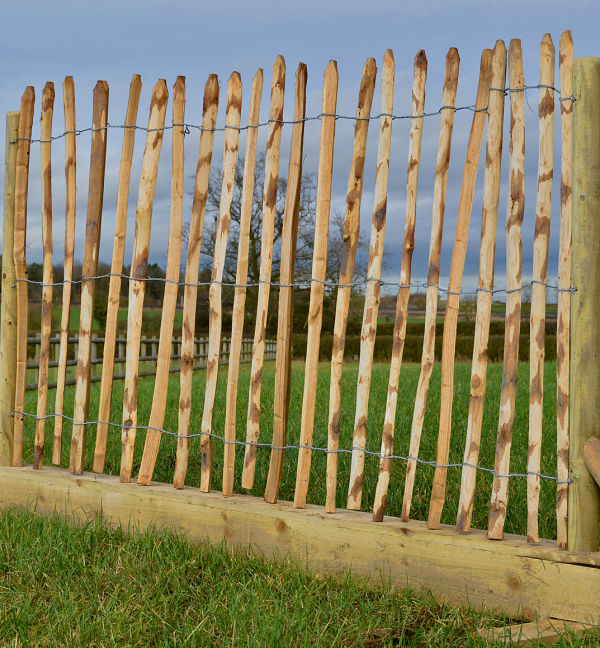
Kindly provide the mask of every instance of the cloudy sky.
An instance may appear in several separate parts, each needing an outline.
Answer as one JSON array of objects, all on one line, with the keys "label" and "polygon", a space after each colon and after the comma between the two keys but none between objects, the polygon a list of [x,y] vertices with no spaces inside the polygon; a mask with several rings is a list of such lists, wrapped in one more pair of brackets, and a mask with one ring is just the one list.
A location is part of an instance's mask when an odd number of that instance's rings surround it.
[{"label": "cloudy sky", "polygon": [[[336,59],[340,76],[338,113],[354,114],[362,66],[368,57],[375,57],[379,70],[386,47],[393,49],[396,66],[394,113],[409,113],[413,58],[418,49],[425,49],[429,64],[426,94],[426,111],[439,109],[446,51],[457,46],[461,58],[457,105],[474,104],[481,51],[499,40],[522,39],[526,85],[538,83],[539,42],[546,31],[552,34],[557,51],[556,83],[558,87],[558,44],[562,30],[572,29],[576,57],[600,55],[597,33],[600,4],[585,0],[555,1],[472,0],[397,2],[333,0],[218,2],[104,0],[100,3],[26,0],[4,6],[0,47],[0,110],[17,110],[24,86],[36,86],[35,137],[39,132],[39,110],[43,83],[53,81],[56,87],[54,133],[63,132],[61,80],[68,74],[75,78],[78,127],[90,126],[92,89],[98,79],[107,80],[110,86],[109,123],[123,123],[131,74],[140,73],[144,85],[137,123],[146,124],[151,89],[157,78],[165,78],[170,88],[179,74],[187,77],[186,122],[201,123],[203,85],[209,73],[218,74],[224,98],[227,78],[234,69],[240,72],[244,85],[242,121],[247,118],[250,83],[257,67],[265,70],[261,119],[267,118],[272,65],[276,55],[283,54],[287,63],[286,118],[292,115],[295,70],[300,60],[308,65],[307,115],[320,113],[322,74],[329,60]],[[395,120],[393,130],[386,240],[388,280],[398,280],[404,216],[409,121]],[[422,279],[426,274],[439,117],[430,117],[424,127],[413,276]],[[463,164],[472,114],[467,111],[456,113],[445,222],[441,281],[447,281]],[[524,226],[524,277],[531,277],[537,157],[537,90],[527,92],[526,211]],[[164,265],[168,238],[170,134],[165,137],[156,195],[151,246],[151,258]],[[109,130],[101,259],[110,259],[122,130]],[[332,210],[343,213],[353,134],[352,122],[337,121]],[[28,244],[28,261],[41,260],[39,144],[32,147]],[[54,239],[56,259],[62,258],[64,230],[64,139],[53,144]],[[90,135],[78,137],[77,257],[82,259]],[[464,287],[473,287],[477,271],[483,173],[479,174],[473,211]],[[371,124],[360,227],[368,237],[373,200],[377,128]],[[503,158],[503,180],[498,221],[496,284],[504,286],[504,224],[506,208],[507,141]],[[549,276],[555,278],[559,225],[559,151],[557,147]],[[132,178],[126,259],[130,258],[143,132],[138,134]],[[319,121],[307,124],[305,140],[305,171],[317,172]],[[186,192],[192,188],[199,135],[193,131],[186,140]],[[291,127],[285,127],[282,143],[282,173],[286,174]],[[214,161],[219,165],[223,137],[215,137]],[[192,196],[186,196],[184,219],[189,220]],[[380,87],[377,83],[373,112],[378,112]],[[556,118],[557,143],[561,119]]]}]

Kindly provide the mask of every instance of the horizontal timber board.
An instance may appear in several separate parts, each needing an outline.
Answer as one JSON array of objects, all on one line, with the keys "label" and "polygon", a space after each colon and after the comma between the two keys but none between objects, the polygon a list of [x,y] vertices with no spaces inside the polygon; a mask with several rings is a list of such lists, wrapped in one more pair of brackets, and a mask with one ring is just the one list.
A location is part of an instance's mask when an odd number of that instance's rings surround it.
[{"label": "horizontal timber board", "polygon": [[574,553],[557,549],[554,542],[545,541],[532,546],[519,536],[506,535],[503,541],[489,541],[482,530],[461,535],[452,526],[430,531],[423,522],[404,523],[393,517],[381,523],[373,522],[369,513],[341,511],[328,515],[321,506],[308,505],[305,509],[296,509],[289,503],[268,504],[261,499],[240,495],[227,498],[216,492],[204,493],[195,488],[175,489],[170,485],[153,483],[149,486],[120,483],[118,477],[87,473],[74,475],[63,469],[45,467],[37,472],[27,466],[22,468],[0,467],[0,506],[31,506],[40,514],[57,513],[74,521],[88,518],[100,510],[113,525],[136,531],[152,526],[170,528],[183,533],[192,543],[207,539],[213,542],[225,541],[231,548],[250,546],[279,561],[293,556],[318,573],[342,574],[350,568],[354,574],[376,582],[387,577],[400,587],[408,586],[417,591],[430,590],[442,600],[529,618],[548,617],[596,624],[600,616],[600,553]]}]

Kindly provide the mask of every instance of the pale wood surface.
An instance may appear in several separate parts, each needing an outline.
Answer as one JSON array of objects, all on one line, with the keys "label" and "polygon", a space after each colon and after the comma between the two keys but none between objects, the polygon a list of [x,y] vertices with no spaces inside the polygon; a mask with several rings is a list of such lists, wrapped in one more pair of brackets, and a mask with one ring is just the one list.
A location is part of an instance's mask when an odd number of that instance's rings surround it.
[{"label": "pale wood surface", "polygon": [[[440,409],[436,464],[441,465],[448,464],[452,416],[452,409],[454,390],[454,370],[456,335],[461,286],[466,254],[471,213],[482,139],[486,118],[486,112],[480,111],[474,113],[467,150],[457,216],[456,231],[451,264],[442,345]],[[439,528],[442,507],[445,497],[446,469],[437,467],[434,474],[428,526],[434,528]],[[492,50],[486,49],[482,54],[476,104],[476,108],[486,107],[489,99],[489,91],[491,80]]]},{"label": "pale wood surface", "polygon": [[307,67],[301,62],[296,72],[296,85],[293,129],[288,170],[283,228],[281,239],[280,284],[282,284],[279,295],[275,387],[273,411],[273,429],[272,446],[269,469],[264,497],[267,502],[274,503],[277,499],[282,474],[284,451],[280,449],[286,444],[291,376],[291,359],[293,292],[294,271],[298,226],[300,193],[301,189],[304,124],[306,101]]},{"label": "pale wood surface", "polygon": [[[406,331],[412,264],[412,257],[415,245],[415,230],[416,222],[418,177],[420,165],[423,119],[413,119],[411,125],[407,177],[405,228],[401,262],[400,283],[396,304],[395,321],[387,396],[381,447],[381,458],[373,508],[373,520],[382,522],[385,509],[391,470],[391,462],[389,458],[392,454],[400,371]],[[434,222],[438,222],[441,210],[443,216],[454,114],[454,110],[444,110],[442,114],[434,183]],[[425,110],[425,85],[427,73],[427,61],[425,53],[422,49],[415,58],[412,94],[412,114],[423,114]],[[455,106],[460,58],[456,49],[451,48],[447,55],[442,102],[444,106]]]},{"label": "pale wood surface", "polygon": [[[279,164],[285,87],[286,67],[283,56],[278,56],[274,64],[271,91],[270,118],[265,161],[264,191],[263,196],[261,244],[258,293],[248,405],[246,436],[246,443],[257,443],[260,431],[260,401],[264,355],[264,348],[269,301],[273,251],[273,242],[279,171]],[[249,489],[253,487],[257,448],[255,445],[247,445],[245,449],[244,463],[242,475],[242,488]]]},{"label": "pale wood surface", "polygon": [[596,436],[590,436],[585,443],[583,449],[583,459],[588,470],[594,479],[596,484],[600,486],[600,438]]},{"label": "pale wood surface", "polygon": [[101,474],[104,470],[111,405],[118,314],[120,302],[121,278],[124,256],[132,160],[134,149],[138,107],[142,84],[140,75],[134,75],[130,84],[128,104],[125,121],[125,125],[130,127],[124,129],[122,150],[117,195],[115,227],[109,286],[102,369],[98,416],[99,423],[97,427],[93,471]]},{"label": "pale wood surface", "polygon": [[[533,262],[533,282],[531,292],[530,338],[529,425],[529,436],[527,473],[536,473],[540,472],[543,417],[543,394],[546,288],[548,253],[550,233],[551,193],[553,174],[554,130],[554,91],[549,88],[541,88],[539,98],[539,143],[538,174]],[[532,542],[539,541],[538,522],[540,479],[537,474],[528,474],[527,483],[528,538]],[[540,49],[540,84],[554,86],[554,70],[555,52],[550,34],[543,37]]]},{"label": "pale wood surface", "polygon": [[[315,234],[311,277],[316,280],[311,283],[308,320],[307,345],[300,431],[300,445],[308,446],[312,445],[318,371],[318,364],[324,290],[326,271],[332,181],[335,132],[335,116],[337,104],[338,78],[337,63],[332,60],[325,69],[322,98],[322,112],[327,114],[322,119],[321,126],[315,221]],[[302,447],[298,452],[298,459],[294,500],[294,507],[305,507],[310,473],[311,451]]]},{"label": "pale wood surface", "polygon": [[[498,476],[510,473],[510,457],[516,406],[520,327],[521,319],[522,244],[521,229],[525,206],[524,184],[525,162],[525,97],[523,92],[514,92],[510,94],[511,109],[509,155],[509,182],[506,227],[506,285],[507,289],[506,302],[505,332],[502,387],[501,391],[495,460],[495,474],[491,494],[488,527],[488,536],[493,539],[502,539],[508,496],[509,478]],[[524,87],[522,54],[520,39],[511,40],[509,51],[509,87]]]},{"label": "pale wood surface", "polygon": [[176,461],[173,484],[177,488],[184,488],[189,456],[189,438],[195,339],[195,317],[197,298],[197,287],[200,255],[212,155],[215,127],[218,108],[219,88],[217,76],[211,73],[205,85],[203,105],[203,130],[200,137],[192,210],[188,241],[185,278],[181,354],[180,391],[178,418],[178,435]]},{"label": "pale wood surface", "polygon": [[33,466],[39,469],[42,465],[45,436],[48,389],[48,372],[50,357],[50,344],[52,311],[53,277],[52,256],[53,252],[52,229],[52,188],[51,165],[51,148],[52,126],[55,92],[53,83],[47,82],[43,90],[42,97],[40,139],[46,140],[40,143],[40,157],[41,179],[43,266],[42,278],[44,285],[42,289],[41,332],[38,378],[37,422],[35,432]]},{"label": "pale wood surface", "polygon": [[[16,159],[14,205],[14,245],[13,250],[17,299],[17,316],[16,367],[14,410],[25,411],[25,393],[27,354],[28,314],[28,285],[26,281],[28,277],[26,257],[27,205],[29,170],[29,157],[35,97],[33,86],[28,86],[22,95],[20,113]],[[24,418],[22,414],[14,414],[14,441],[12,462],[13,466],[22,466],[22,454]]]},{"label": "pale wood surface", "polygon": [[141,331],[147,272],[153,203],[157,177],[158,165],[163,139],[168,93],[166,82],[161,78],[154,86],[150,106],[148,129],[152,129],[147,134],[143,158],[136,210],[136,223],[133,253],[130,273],[133,278],[129,282],[129,292],[128,307],[125,379],[123,399],[122,434],[122,447],[120,477],[122,482],[130,482],[136,434],[137,416],[137,394]]}]

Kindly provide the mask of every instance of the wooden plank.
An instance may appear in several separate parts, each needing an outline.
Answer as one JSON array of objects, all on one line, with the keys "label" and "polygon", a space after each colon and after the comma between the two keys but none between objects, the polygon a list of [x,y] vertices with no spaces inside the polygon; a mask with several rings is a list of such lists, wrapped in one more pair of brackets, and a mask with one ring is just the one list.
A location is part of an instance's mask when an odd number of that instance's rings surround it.
[{"label": "wooden plank", "polygon": [[[321,128],[317,187],[312,274],[308,319],[308,328],[303,397],[301,419],[300,446],[308,446],[312,445],[318,371],[319,348],[321,331],[324,284],[326,273],[334,146],[338,82],[337,62],[331,60],[325,70],[323,83]],[[305,507],[310,473],[311,451],[305,447],[299,449],[294,500],[294,507]]]},{"label": "wooden plank", "polygon": [[154,86],[151,100],[147,134],[143,158],[136,211],[136,222],[133,254],[130,274],[129,289],[125,376],[123,402],[122,447],[120,476],[121,482],[129,482],[131,475],[137,424],[137,388],[139,365],[141,331],[148,262],[152,213],[159,159],[163,141],[168,92],[165,80],[161,79]]},{"label": "wooden plank", "polygon": [[[390,477],[394,430],[399,380],[406,329],[410,291],[412,260],[415,242],[415,229],[417,205],[417,193],[423,125],[423,118],[412,119],[411,124],[407,178],[405,229],[401,261],[400,284],[397,297],[391,361],[381,448],[381,456],[373,510],[373,519],[379,522],[383,520]],[[443,215],[454,115],[454,110],[444,110],[442,114],[434,186],[434,219],[443,219]],[[412,114],[416,115],[423,114],[425,109],[425,85],[427,73],[427,61],[424,51],[420,51],[415,58],[412,94]],[[455,105],[460,60],[456,48],[451,48],[447,53],[442,105],[447,106]]]},{"label": "wooden plank", "polygon": [[[260,398],[270,286],[273,251],[273,242],[277,192],[284,97],[286,68],[284,58],[278,55],[273,67],[273,74],[269,126],[265,164],[265,172],[262,217],[262,230],[258,296],[249,393],[246,435],[246,442],[252,444],[258,441],[260,429]],[[242,478],[242,487],[249,490],[253,486],[257,447],[253,445],[246,445]]]},{"label": "wooden plank", "polygon": [[596,626],[554,619],[540,619],[539,621],[535,621],[496,628],[487,628],[477,633],[483,638],[490,642],[501,642],[501,645],[517,646],[521,647],[528,646],[554,645],[563,640],[568,640],[573,637],[582,636],[586,630],[592,630]]},{"label": "wooden plank", "polygon": [[57,370],[57,382],[55,398],[55,414],[53,440],[52,463],[60,466],[62,453],[62,434],[64,423],[62,416],[64,412],[64,396],[68,355],[68,344],[74,256],[75,223],[76,211],[76,121],[74,84],[72,76],[66,76],[63,83],[63,102],[65,133],[65,171],[66,193],[65,216],[65,233],[63,279],[61,322],[60,334],[59,363]]},{"label": "wooden plank", "polygon": [[159,430],[163,427],[168,393],[174,321],[177,303],[180,275],[181,249],[185,146],[185,77],[178,76],[173,88],[171,197],[171,203],[166,278],[162,307],[160,334],[157,358],[156,375],[151,409],[145,443],[138,479],[139,484],[150,484],[158,453],[162,434]]},{"label": "wooden plank", "polygon": [[[437,455],[437,465],[445,465],[448,461],[451,428],[454,387],[454,370],[456,335],[460,296],[468,239],[468,234],[482,138],[486,119],[486,111],[480,110],[488,105],[493,51],[486,49],[482,54],[476,105],[467,150],[459,203],[447,298],[442,345],[440,408]],[[429,524],[434,528],[439,528],[441,509],[445,496],[446,468],[436,468],[434,475],[429,520]]]},{"label": "wooden plank", "polygon": [[5,148],[5,165],[2,256],[0,340],[0,465],[10,465],[13,456],[14,432],[13,412],[15,399],[17,329],[17,310],[15,266],[13,252],[14,240],[15,192],[16,162],[19,122],[19,111],[11,111],[6,114]]},{"label": "wooden plank", "polygon": [[93,129],[90,162],[89,183],[85,245],[82,273],[80,319],[78,342],[75,397],[74,398],[73,428],[69,468],[72,473],[83,473],[84,465],[90,392],[91,353],[95,280],[91,279],[97,275],[104,186],[107,133],[106,129],[108,110],[108,84],[104,81],[99,81],[94,89],[93,102]]},{"label": "wooden plank", "polygon": [[361,505],[363,472],[366,442],[368,404],[373,356],[380,296],[380,286],[387,207],[387,190],[391,141],[394,83],[395,65],[392,51],[388,49],[384,55],[381,86],[381,109],[375,186],[367,276],[369,280],[366,287],[361,336],[359,368],[354,428],[353,435],[351,469],[347,500],[348,509],[359,510]]},{"label": "wooden plank", "polygon": [[409,587],[417,592],[430,591],[444,601],[530,619],[550,617],[585,623],[597,621],[600,596],[600,560],[597,554],[577,553],[557,549],[554,542],[543,541],[538,545],[528,545],[524,538],[507,534],[503,542],[489,541],[482,530],[463,535],[447,525],[434,534],[421,522],[404,523],[390,517],[382,524],[372,524],[370,513],[342,511],[326,516],[323,507],[310,505],[300,510],[287,503],[268,504],[261,499],[238,495],[225,499],[218,493],[203,493],[192,487],[179,492],[162,483],[142,488],[136,484],[120,484],[118,477],[86,473],[78,477],[56,468],[49,468],[41,473],[28,468],[0,468],[0,506],[34,506],[38,514],[53,515],[57,512],[73,521],[89,522],[89,516],[101,510],[105,521],[135,534],[149,527],[175,529],[192,542],[210,541],[234,548],[250,546],[271,559],[283,560],[298,559],[318,574],[332,573],[343,577],[350,568],[355,576],[380,584],[382,574],[400,587]]},{"label": "wooden plank", "polygon": [[296,89],[293,128],[289,162],[281,248],[280,273],[280,287],[276,353],[275,386],[273,413],[273,428],[272,447],[268,474],[264,497],[267,502],[276,503],[282,476],[284,451],[280,449],[286,444],[291,376],[291,356],[293,304],[295,262],[301,186],[304,125],[306,102],[307,69],[305,64],[300,63],[296,75]]},{"label": "wooden plank", "polygon": [[218,108],[219,88],[217,76],[211,73],[205,85],[203,105],[203,128],[200,139],[187,253],[185,279],[180,369],[180,395],[178,417],[178,436],[176,462],[173,485],[176,489],[184,487],[189,455],[189,439],[193,372],[194,368],[195,321],[200,254],[211,163],[215,127]]},{"label": "wooden plank", "polygon": [[[568,99],[560,102],[561,112],[561,216],[558,273],[558,302],[557,325],[557,463],[557,543],[559,547],[566,547],[568,542],[567,523],[569,466],[568,462],[569,444],[569,363],[571,296],[569,291],[571,279],[572,188],[573,162],[573,102]],[[562,98],[571,97],[573,89],[573,44],[571,33],[568,29],[560,38],[559,62]]]},{"label": "wooden plank", "polygon": [[50,358],[50,344],[52,311],[53,277],[52,256],[53,252],[52,229],[51,146],[53,112],[55,95],[53,82],[47,82],[44,88],[42,98],[40,140],[41,191],[42,207],[43,274],[41,325],[37,410],[37,417],[35,433],[33,465],[34,469],[38,469],[42,466],[44,446],[46,421],[48,388],[48,369]]},{"label": "wooden plank", "polygon": [[123,268],[132,160],[134,149],[138,107],[142,84],[140,75],[134,75],[130,84],[128,104],[126,115],[118,184],[114,240],[111,265],[111,275],[109,285],[107,310],[98,416],[99,423],[97,428],[93,467],[93,471],[101,474],[104,470],[111,406],[117,326],[121,288],[121,275]]},{"label": "wooden plank", "polygon": [[359,94],[354,135],[353,154],[348,181],[341,262],[339,272],[336,304],[331,365],[328,430],[328,448],[326,482],[327,486],[326,501],[326,509],[329,514],[335,512],[336,503],[339,432],[341,413],[341,391],[346,329],[352,289],[357,248],[360,230],[360,218],[367,139],[377,71],[375,60],[370,58],[364,64]]},{"label": "wooden plank", "polygon": [[542,40],[540,51],[540,84],[551,87],[540,87],[539,104],[539,145],[536,217],[533,258],[533,282],[531,291],[530,340],[529,428],[529,438],[527,472],[527,533],[530,543],[539,541],[538,525],[540,478],[536,473],[540,473],[543,414],[543,389],[545,321],[547,267],[550,230],[551,192],[553,173],[554,133],[554,93],[551,88],[554,84],[555,51],[550,35],[546,34]]},{"label": "wooden plank", "polygon": [[583,450],[583,457],[588,470],[598,485],[600,486],[600,438],[596,436],[591,436],[585,442]]},{"label": "wooden plank", "polygon": [[234,188],[239,146],[239,129],[241,117],[242,91],[241,77],[238,72],[233,72],[228,81],[226,114],[225,121],[227,129],[225,133],[222,173],[222,184],[216,233],[213,266],[209,291],[209,335],[204,404],[201,426],[201,480],[200,487],[203,492],[209,492],[213,457],[212,424],[218,377],[222,327],[222,283],[231,219],[230,211]]},{"label": "wooden plank", "polygon": [[[492,488],[488,526],[488,536],[492,539],[502,539],[508,496],[509,478],[505,477],[510,471],[510,455],[516,406],[520,327],[521,319],[522,244],[521,229],[525,206],[524,183],[525,165],[525,92],[511,92],[510,97],[511,113],[509,155],[509,182],[506,227],[506,307],[503,376],[500,403],[495,460],[495,474]],[[513,39],[509,48],[509,86],[513,88],[524,87],[521,40]]]},{"label": "wooden plank", "polygon": [[[15,178],[14,213],[14,246],[13,250],[17,299],[17,325],[16,368],[14,410],[19,413],[25,411],[25,393],[27,354],[28,320],[28,275],[26,257],[27,202],[29,171],[29,159],[35,96],[33,86],[28,86],[22,95],[17,146]],[[12,462],[13,466],[22,466],[23,429],[24,419],[22,414],[14,413],[14,441]]]},{"label": "wooden plank", "polygon": [[238,238],[238,253],[232,319],[231,345],[228,366],[225,423],[225,436],[222,490],[224,497],[233,495],[235,459],[236,421],[239,372],[243,342],[243,333],[249,253],[249,237],[252,214],[255,180],[255,170],[258,129],[263,82],[263,71],[260,67],[253,79],[250,100],[243,176],[240,215],[240,230]]},{"label": "wooden plank", "polygon": [[[500,189],[501,162],[502,156],[505,96],[503,91],[492,91],[490,95],[488,110],[488,123],[486,147],[486,160],[483,197],[477,306],[470,387],[469,408],[465,446],[457,520],[457,530],[465,532],[470,530],[472,516],[479,455],[487,381],[487,369],[488,343],[493,295],[497,221]],[[495,47],[492,65],[492,87],[504,89],[506,80],[506,66],[507,60],[506,49],[503,42],[498,42]]]}]

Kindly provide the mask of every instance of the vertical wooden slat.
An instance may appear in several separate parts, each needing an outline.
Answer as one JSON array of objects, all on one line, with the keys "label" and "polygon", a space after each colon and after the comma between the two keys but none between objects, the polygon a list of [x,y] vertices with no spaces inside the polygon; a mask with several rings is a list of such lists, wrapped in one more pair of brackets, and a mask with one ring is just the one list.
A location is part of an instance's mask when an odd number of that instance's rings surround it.
[{"label": "vertical wooden slat", "polygon": [[108,103],[109,89],[106,81],[99,81],[94,89],[93,102],[93,128],[90,163],[88,200],[86,226],[86,238],[82,273],[80,319],[77,360],[75,397],[74,401],[73,428],[69,470],[78,474],[83,472],[84,464],[90,392],[91,350],[91,343],[93,324],[93,311],[95,284],[94,278],[97,274],[104,187],[107,133],[106,128],[108,113]]},{"label": "vertical wooden slat", "polygon": [[[338,81],[337,63],[331,60],[324,73],[322,108],[323,114],[321,128],[315,223],[315,231],[312,270],[312,281],[309,306],[304,388],[301,419],[300,445],[308,447],[312,444],[318,373],[319,350],[323,309],[324,283],[326,273],[334,147]],[[294,502],[295,507],[301,508],[305,506],[310,473],[311,451],[307,448],[300,448],[298,452],[298,460]]]},{"label": "vertical wooden slat", "polygon": [[69,331],[73,270],[76,208],[76,133],[75,96],[73,78],[67,75],[63,83],[63,99],[65,134],[65,176],[66,188],[64,263],[59,358],[59,364],[57,370],[57,384],[55,398],[55,415],[53,439],[52,463],[59,466],[61,462],[64,403],[64,394],[67,368]]},{"label": "vertical wooden slat", "polygon": [[161,78],[154,87],[151,100],[147,134],[141,172],[136,211],[136,221],[134,245],[129,284],[125,379],[123,405],[122,451],[121,459],[120,478],[122,482],[130,482],[135,443],[137,419],[137,389],[143,307],[147,274],[152,212],[159,160],[164,133],[164,127],[168,95],[166,82]]},{"label": "vertical wooden slat", "polygon": [[573,59],[573,44],[571,33],[568,29],[560,36],[559,63],[561,86],[561,134],[562,138],[561,155],[561,217],[558,274],[558,286],[560,291],[558,295],[557,348],[557,475],[558,479],[557,492],[557,545],[562,548],[567,548],[567,515],[569,467],[568,462],[569,440],[569,363],[571,295],[568,291],[571,279],[572,184],[573,118],[573,102],[567,98],[572,95],[573,85],[572,75]]},{"label": "vertical wooden slat", "polygon": [[[471,375],[469,409],[464,456],[464,464],[462,472],[457,521],[457,529],[465,532],[470,529],[472,516],[478,460],[481,441],[481,434],[487,382],[487,365],[489,333],[493,295],[497,221],[500,187],[500,179],[503,137],[503,128],[505,96],[503,92],[495,90],[490,93],[488,112],[488,126],[486,148],[486,161],[483,198],[477,307]],[[492,87],[501,89],[505,88],[506,74],[506,49],[503,42],[497,42],[492,65]]]},{"label": "vertical wooden slat", "polygon": [[131,170],[134,147],[136,122],[142,83],[139,75],[134,75],[130,84],[129,97],[125,123],[118,186],[114,239],[109,287],[99,404],[98,420],[103,422],[98,424],[97,429],[93,468],[95,473],[102,473],[104,470],[111,404],[116,336],[121,287],[121,275],[123,268]]},{"label": "vertical wooden slat", "polygon": [[214,138],[214,131],[218,109],[219,89],[217,76],[213,74],[209,76],[205,86],[203,105],[203,128],[200,139],[187,252],[184,297],[181,350],[180,393],[178,419],[178,439],[174,480],[174,488],[183,488],[188,465],[189,449],[189,441],[194,353],[195,320],[197,297],[197,287],[200,255]]},{"label": "vertical wooden slat", "polygon": [[[296,88],[294,118],[295,123],[293,128],[288,171],[286,200],[282,236],[280,270],[280,288],[276,353],[275,388],[273,414],[273,431],[272,446],[269,469],[264,497],[267,502],[273,503],[277,501],[283,466],[283,450],[279,449],[286,444],[291,374],[291,355],[293,300],[294,289],[290,286],[294,281],[294,272],[298,226],[302,170],[302,162],[306,97],[307,69],[305,64],[300,63],[296,75]],[[268,342],[267,353],[272,352],[272,345]]]},{"label": "vertical wooden slat", "polygon": [[348,181],[341,262],[339,272],[333,340],[330,383],[328,437],[326,511],[330,513],[336,512],[336,499],[340,417],[341,419],[341,392],[346,330],[354,273],[360,226],[360,211],[362,198],[364,165],[369,124],[377,70],[375,60],[371,57],[364,64],[359,94],[354,135],[353,154]]},{"label": "vertical wooden slat", "polygon": [[161,323],[153,398],[149,421],[149,429],[146,435],[145,446],[137,482],[146,485],[150,483],[158,454],[161,437],[161,429],[164,422],[168,391],[171,346],[173,337],[173,327],[176,309],[180,275],[184,173],[185,119],[185,77],[178,76],[173,89],[171,197],[171,204],[167,261],[166,280],[162,305]]},{"label": "vertical wooden slat", "polygon": [[40,349],[37,412],[34,448],[33,469],[39,469],[42,465],[45,435],[47,397],[48,393],[48,367],[50,359],[50,341],[51,329],[53,281],[52,255],[53,251],[52,228],[51,150],[52,123],[55,93],[53,83],[47,82],[42,93],[40,158],[42,193],[43,276]]},{"label": "vertical wooden slat", "polygon": [[[518,362],[521,313],[522,249],[521,227],[524,215],[525,199],[524,193],[525,135],[524,111],[525,107],[525,92],[511,92],[510,97],[511,110],[509,156],[509,179],[506,230],[506,307],[503,376],[500,403],[495,460],[495,473],[491,496],[488,535],[491,539],[502,539],[508,496],[509,478],[503,476],[509,473],[511,447],[516,406]],[[524,75],[520,40],[513,39],[509,48],[509,87],[514,88],[524,88]]]},{"label": "vertical wooden slat", "polygon": [[[488,104],[491,79],[492,50],[484,50],[481,61],[480,76],[476,104],[478,112],[474,114],[467,150],[458,210],[455,239],[452,257],[443,334],[441,372],[440,415],[438,437],[437,464],[446,464],[448,459],[451,427],[454,379],[455,348],[460,294],[466,254],[471,213],[482,138],[485,124],[486,112],[482,110]],[[446,469],[437,467],[434,476],[429,525],[433,528],[438,528],[445,492]]]},{"label": "vertical wooden slat", "polygon": [[[380,467],[373,510],[373,520],[383,521],[391,470],[391,461],[388,457],[392,454],[400,372],[406,329],[410,291],[411,263],[414,246],[417,188],[423,120],[412,120],[407,183],[406,223],[402,258],[401,277],[396,308],[396,318],[385,415],[382,438]],[[443,226],[447,179],[451,148],[454,111],[448,108],[442,112],[434,184],[433,210],[428,282],[436,285],[439,278],[439,259]],[[455,106],[460,59],[456,48],[451,48],[447,54],[442,106]],[[423,51],[421,62],[416,58],[412,95],[413,99],[412,111],[414,115],[424,112],[427,61]],[[437,287],[429,285],[427,291],[427,309],[425,332],[435,333],[435,309],[437,305]],[[430,322],[433,315],[433,328]]]},{"label": "vertical wooden slat", "polygon": [[546,34],[542,40],[540,51],[540,84],[551,86],[540,88],[539,109],[539,141],[538,186],[537,192],[533,263],[533,281],[531,293],[530,344],[529,442],[527,472],[527,534],[529,542],[539,542],[538,515],[540,477],[536,473],[540,472],[543,416],[543,385],[546,291],[547,265],[550,230],[551,193],[553,175],[554,123],[554,91],[550,88],[554,85],[555,49],[550,35]]},{"label": "vertical wooden slat", "polygon": [[[17,297],[17,337],[16,360],[16,378],[14,408],[16,412],[23,412],[25,405],[28,323],[28,293],[26,252],[27,204],[30,149],[35,96],[33,87],[28,86],[22,96],[21,102],[16,161],[14,235],[14,257]],[[22,414],[14,413],[14,440],[12,464],[16,466],[22,466],[23,426],[24,418]]]},{"label": "vertical wooden slat", "polygon": [[[266,329],[270,290],[273,250],[273,241],[277,194],[279,163],[283,113],[286,68],[284,58],[278,55],[273,68],[273,77],[271,91],[270,119],[266,154],[262,220],[262,233],[260,259],[258,298],[250,380],[246,437],[246,443],[257,443],[260,429],[260,400]],[[242,479],[242,488],[251,489],[253,485],[257,449],[255,445],[246,445]]]},{"label": "vertical wooden slat", "polygon": [[212,422],[217,387],[222,327],[222,281],[231,220],[230,208],[232,202],[239,145],[239,129],[241,116],[242,84],[240,74],[234,71],[228,81],[226,114],[225,121],[226,125],[222,174],[222,184],[216,233],[213,266],[209,291],[209,342],[206,374],[204,406],[201,424],[201,478],[200,487],[203,492],[209,492],[213,457]]},{"label": "vertical wooden slat", "polygon": [[239,369],[243,343],[244,310],[247,290],[245,286],[248,274],[249,248],[249,236],[252,214],[255,179],[255,169],[258,129],[263,82],[263,70],[259,69],[253,79],[251,92],[246,142],[240,214],[240,229],[238,239],[238,253],[232,319],[231,347],[229,356],[226,399],[224,460],[222,490],[225,497],[233,494],[235,458],[236,422]]},{"label": "vertical wooden slat", "polygon": [[379,139],[374,203],[367,275],[368,279],[365,298],[361,337],[361,347],[356,402],[351,469],[347,501],[347,509],[359,510],[361,505],[363,476],[366,441],[368,406],[373,356],[380,296],[380,286],[387,207],[387,192],[391,143],[392,118],[395,66],[392,50],[387,50],[384,56],[382,74],[382,88],[381,111],[384,115],[380,119]]}]

